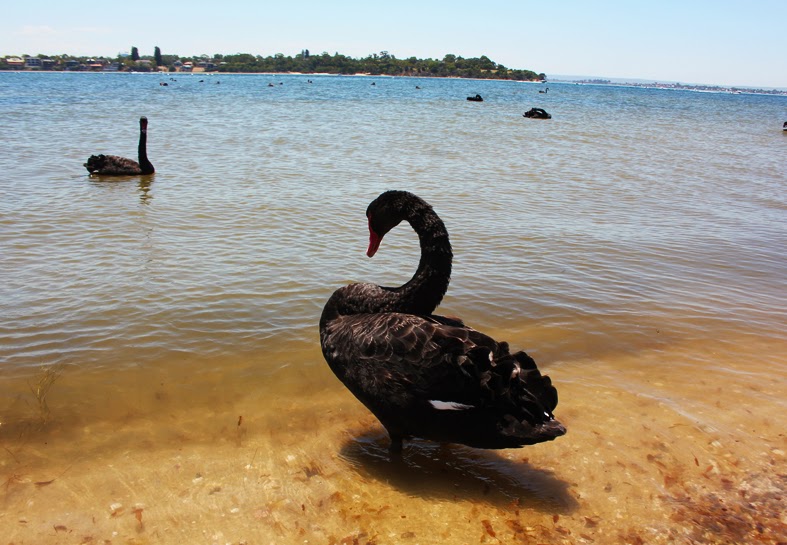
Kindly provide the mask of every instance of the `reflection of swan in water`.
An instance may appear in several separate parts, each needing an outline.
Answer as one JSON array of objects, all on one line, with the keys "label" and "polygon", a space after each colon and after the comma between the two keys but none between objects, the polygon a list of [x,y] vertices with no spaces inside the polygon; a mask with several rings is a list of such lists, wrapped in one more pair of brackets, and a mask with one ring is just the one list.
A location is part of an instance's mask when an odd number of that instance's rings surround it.
[{"label": "reflection of swan in water", "polygon": [[467,100],[470,101],[482,102],[483,100],[483,99],[480,94],[477,94],[473,97],[467,97]]},{"label": "reflection of swan in water", "polygon": [[367,479],[374,479],[389,485],[410,496],[439,500],[454,500],[459,492],[463,501],[488,504],[504,507],[517,500],[522,507],[550,513],[571,514],[579,505],[570,492],[568,483],[555,476],[552,472],[535,467],[517,457],[513,460],[493,451],[478,450],[458,445],[440,445],[425,441],[413,440],[404,458],[391,457],[385,446],[384,432],[371,431],[347,438],[339,453],[350,467]]},{"label": "reflection of swan in water", "polygon": [[150,189],[152,181],[152,178],[148,177],[141,177],[138,183],[138,188],[140,196],[140,200],[141,204],[149,204],[149,202],[152,198],[152,194],[150,193]]},{"label": "reflection of swan in water", "polygon": [[527,118],[542,119],[551,119],[552,116],[544,110],[540,108],[532,108],[522,115]]},{"label": "reflection of swan in water", "polygon": [[154,168],[148,159],[146,151],[147,131],[148,121],[146,117],[140,117],[140,135],[138,147],[138,162],[131,159],[113,155],[91,155],[83,166],[92,174],[107,175],[115,175],[119,176],[126,175],[154,174]]}]

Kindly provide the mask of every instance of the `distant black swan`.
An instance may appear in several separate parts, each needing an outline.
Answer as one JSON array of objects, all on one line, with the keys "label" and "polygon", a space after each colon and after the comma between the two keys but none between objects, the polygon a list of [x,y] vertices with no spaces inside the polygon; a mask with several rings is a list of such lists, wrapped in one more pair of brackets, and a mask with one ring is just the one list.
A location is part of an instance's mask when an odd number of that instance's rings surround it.
[{"label": "distant black swan", "polygon": [[131,159],[113,155],[91,155],[83,166],[92,174],[107,175],[142,175],[154,173],[154,167],[147,158],[146,146],[148,121],[146,117],[140,117],[140,135],[138,149],[138,162]]},{"label": "distant black swan", "polygon": [[522,115],[527,118],[542,119],[551,119],[552,116],[544,110],[540,108],[532,108]]},{"label": "distant black swan", "polygon": [[403,221],[408,221],[419,236],[421,249],[420,263],[412,279],[401,287],[393,288],[366,283],[351,284],[335,291],[324,307],[319,326],[322,351],[331,369],[345,385],[381,422],[390,436],[392,453],[401,452],[403,438],[419,437],[440,442],[459,443],[478,448],[512,448],[552,440],[567,431],[552,415],[559,399],[549,377],[541,375],[533,359],[522,351],[511,354],[507,343],[499,342],[463,324],[459,319],[432,315],[447,290],[452,266],[452,251],[445,225],[429,204],[413,194],[402,191],[387,191],[373,201],[367,209],[370,238],[367,256],[374,256],[385,234]]},{"label": "distant black swan", "polygon": [[473,101],[482,102],[483,100],[483,99],[480,94],[477,94],[473,97],[467,97],[468,102],[469,101]]}]

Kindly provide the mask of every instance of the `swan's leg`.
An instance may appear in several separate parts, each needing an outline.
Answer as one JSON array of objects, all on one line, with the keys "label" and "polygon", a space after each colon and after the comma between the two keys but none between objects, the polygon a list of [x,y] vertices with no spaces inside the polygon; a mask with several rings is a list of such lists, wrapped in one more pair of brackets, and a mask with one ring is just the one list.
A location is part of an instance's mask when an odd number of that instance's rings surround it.
[{"label": "swan's leg", "polygon": [[402,451],[404,435],[398,425],[392,424],[386,425],[384,422],[383,424],[389,436],[390,440],[389,450],[391,454],[400,455]]},{"label": "swan's leg", "polygon": [[392,455],[401,455],[403,446],[403,439],[401,435],[397,434],[390,434],[390,441],[389,450]]}]

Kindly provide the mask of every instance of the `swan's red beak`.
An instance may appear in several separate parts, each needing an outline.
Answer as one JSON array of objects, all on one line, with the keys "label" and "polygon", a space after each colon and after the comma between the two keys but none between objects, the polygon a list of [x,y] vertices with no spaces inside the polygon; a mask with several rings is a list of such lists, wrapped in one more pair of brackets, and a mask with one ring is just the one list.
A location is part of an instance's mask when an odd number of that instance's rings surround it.
[{"label": "swan's red beak", "polygon": [[375,254],[378,249],[381,242],[382,238],[381,236],[377,235],[371,226],[371,218],[369,218],[369,235],[370,233],[369,245],[367,251],[367,256],[371,258]]}]

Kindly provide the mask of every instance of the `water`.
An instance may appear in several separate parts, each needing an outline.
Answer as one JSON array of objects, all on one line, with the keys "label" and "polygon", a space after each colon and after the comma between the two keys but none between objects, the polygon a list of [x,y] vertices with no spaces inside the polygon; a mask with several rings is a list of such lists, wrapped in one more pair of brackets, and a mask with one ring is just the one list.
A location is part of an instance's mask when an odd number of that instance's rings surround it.
[{"label": "water", "polygon": [[[158,75],[0,74],[0,125],[6,144],[0,163],[0,533],[15,543],[456,543],[491,542],[574,543],[775,543],[785,540],[785,401],[787,397],[787,213],[787,138],[780,130],[787,113],[785,97],[552,84],[547,95],[535,84],[487,81],[281,75]],[[387,460],[385,432],[328,371],[319,350],[316,321],[331,291],[353,280],[401,285],[417,265],[417,237],[404,225],[389,233],[374,260],[366,259],[366,205],[384,189],[411,190],[431,203],[447,224],[456,257],[451,287],[440,309],[531,354],[559,388],[557,415],[570,432],[553,443],[495,453],[414,441],[399,465]],[[92,152],[135,156],[140,115],[149,117],[149,153],[156,175],[116,180],[89,178],[82,164]],[[549,122],[521,117],[529,107],[543,107],[554,116]],[[480,92],[483,104],[465,101]]]}]

